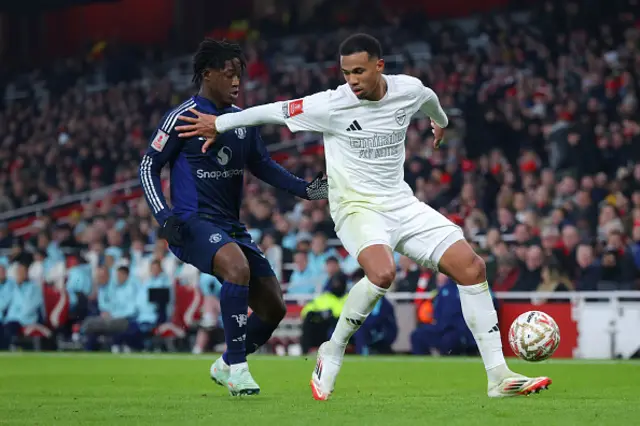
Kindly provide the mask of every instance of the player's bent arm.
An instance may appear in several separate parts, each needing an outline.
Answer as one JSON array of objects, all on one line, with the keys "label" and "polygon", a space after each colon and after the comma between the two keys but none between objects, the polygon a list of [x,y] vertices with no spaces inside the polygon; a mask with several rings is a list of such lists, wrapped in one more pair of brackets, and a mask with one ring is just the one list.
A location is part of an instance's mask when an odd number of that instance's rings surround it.
[{"label": "player's bent arm", "polygon": [[439,127],[444,128],[448,126],[448,118],[441,105],[438,97],[434,91],[430,88],[424,87],[423,98],[423,102],[420,108],[420,110],[436,123]]},{"label": "player's bent arm", "polygon": [[148,206],[159,224],[163,226],[166,221],[173,213],[167,203],[162,190],[161,175],[162,168],[179,152],[180,144],[173,129],[169,134],[165,133],[162,129],[158,129],[154,134],[151,143],[141,161],[139,169],[139,177]]}]

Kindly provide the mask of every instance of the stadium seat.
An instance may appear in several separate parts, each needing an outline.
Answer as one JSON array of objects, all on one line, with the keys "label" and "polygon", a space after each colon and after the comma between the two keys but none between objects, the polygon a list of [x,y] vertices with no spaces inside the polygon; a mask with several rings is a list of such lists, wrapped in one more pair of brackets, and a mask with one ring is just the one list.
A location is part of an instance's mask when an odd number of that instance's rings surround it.
[{"label": "stadium seat", "polygon": [[189,285],[182,285],[176,280],[173,287],[175,296],[175,303],[173,315],[171,321],[160,325],[154,331],[154,335],[166,339],[183,339],[187,337],[188,331],[194,327],[200,319],[203,300],[203,296],[199,288]]},{"label": "stadium seat", "polygon": [[49,340],[54,336],[57,329],[66,323],[68,318],[69,306],[68,296],[65,290],[61,290],[52,285],[45,283],[42,287],[44,303],[45,317],[45,324],[31,324],[23,327],[22,331],[23,339],[30,341],[35,351],[42,349],[42,339]]}]

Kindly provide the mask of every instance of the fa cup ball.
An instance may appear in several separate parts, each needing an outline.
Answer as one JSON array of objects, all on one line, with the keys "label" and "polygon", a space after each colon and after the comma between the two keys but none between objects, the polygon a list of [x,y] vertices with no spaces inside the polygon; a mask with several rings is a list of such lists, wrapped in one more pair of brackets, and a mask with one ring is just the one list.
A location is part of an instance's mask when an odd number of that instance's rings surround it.
[{"label": "fa cup ball", "polygon": [[510,328],[508,336],[511,348],[518,357],[524,360],[532,362],[536,362],[545,360],[552,356],[558,347],[560,342],[560,334],[559,329],[554,319],[549,315],[540,311],[530,311],[522,314],[515,319]]}]

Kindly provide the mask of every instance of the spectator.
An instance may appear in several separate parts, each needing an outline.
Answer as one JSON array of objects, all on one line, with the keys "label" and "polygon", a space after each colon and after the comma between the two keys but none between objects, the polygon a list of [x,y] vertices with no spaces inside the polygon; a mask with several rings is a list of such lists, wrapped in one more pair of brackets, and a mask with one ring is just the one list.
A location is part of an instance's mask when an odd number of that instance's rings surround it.
[{"label": "spectator", "polygon": [[305,305],[301,313],[301,319],[303,320],[301,341],[302,351],[305,355],[313,349],[318,347],[329,338],[332,331],[340,315],[345,302],[347,294],[346,287],[346,276],[338,270],[330,278],[324,292]]},{"label": "spectator", "polygon": [[437,288],[437,293],[433,300],[433,323],[420,325],[411,335],[411,350],[413,354],[447,355],[467,353],[476,346],[474,339],[464,320],[457,285],[444,274],[438,274],[436,278]]},{"label": "spectator", "polygon": [[199,280],[199,286],[204,296],[203,309],[203,318],[197,333],[195,343],[192,349],[192,354],[199,354],[203,352],[210,342],[212,333],[217,328],[222,329],[223,327],[219,297],[220,290],[222,285],[214,276],[208,274],[200,273]]},{"label": "spectator", "polygon": [[316,274],[324,274],[325,266],[328,258],[337,256],[335,249],[328,249],[327,244],[327,236],[321,232],[317,232],[313,237],[311,243],[310,251],[308,254],[308,260],[309,268]]},{"label": "spectator", "polygon": [[497,262],[497,272],[492,287],[493,291],[500,292],[506,292],[512,290],[518,281],[521,270],[520,270],[516,256],[512,253],[506,253],[498,257]]},{"label": "spectator", "polygon": [[277,244],[275,234],[272,232],[265,232],[262,237],[261,248],[275,274],[277,279],[281,282],[282,281],[283,253],[282,247]]},{"label": "spectator", "polygon": [[313,295],[318,291],[323,279],[324,273],[313,270],[309,265],[307,252],[299,251],[294,254],[294,270],[289,281],[289,285],[287,289],[287,294],[292,295]]},{"label": "spectator", "polygon": [[578,229],[572,225],[567,225],[562,229],[561,236],[561,248],[554,251],[554,255],[561,264],[561,268],[568,273],[569,273],[571,278],[575,278],[572,274],[576,269],[576,265],[575,261],[576,257],[576,248],[580,241]]},{"label": "spectator", "polygon": [[396,274],[396,280],[394,288],[394,291],[403,292],[416,292],[421,273],[420,269],[417,264],[407,257],[402,255],[398,263],[399,270]]},{"label": "spectator", "polygon": [[382,297],[378,302],[370,314],[362,325],[356,332],[353,337],[355,345],[355,353],[360,355],[377,354],[389,354],[393,353],[392,346],[397,336],[398,330],[394,308],[386,297]]},{"label": "spectator", "polygon": [[[137,297],[135,303],[136,312],[135,319],[129,326],[132,334],[131,342],[135,345],[136,348],[141,348],[143,342],[150,334],[155,327],[169,318],[171,309],[170,298],[170,289],[171,287],[169,278],[163,273],[159,259],[151,262],[151,268],[150,277],[140,285],[140,288],[136,290]],[[158,298],[154,296],[154,290],[160,290],[164,292],[158,292]],[[135,285],[135,282],[128,285]]]},{"label": "spectator", "polygon": [[542,278],[542,267],[544,263],[543,252],[539,246],[532,246],[527,249],[524,264],[521,269],[519,277],[513,290],[516,291],[534,291],[540,285]]},{"label": "spectator", "polygon": [[113,336],[111,351],[117,353],[123,350],[128,351],[135,343],[135,338],[137,333],[133,319],[136,312],[136,303],[137,292],[140,285],[129,278],[129,270],[125,265],[117,268],[115,280],[108,280],[109,268],[105,266],[99,268],[98,273],[99,286],[98,295],[99,316],[87,318],[83,325],[83,332],[86,336],[86,350],[93,350],[97,349],[98,337],[102,335]]},{"label": "spectator", "polygon": [[6,313],[11,303],[15,285],[15,283],[7,277],[6,267],[4,265],[0,265],[0,350],[7,349],[9,344],[9,342],[5,340],[5,321]]},{"label": "spectator", "polygon": [[16,267],[16,276],[7,313],[4,320],[5,341],[9,342],[10,345],[15,343],[16,339],[21,335],[23,327],[35,324],[39,322],[43,314],[44,304],[41,287],[38,285],[28,280],[28,266],[23,263],[18,263]]},{"label": "spectator", "polygon": [[84,256],[79,253],[70,259],[69,266],[68,275],[66,283],[66,289],[69,299],[69,304],[70,316],[76,321],[84,319],[89,313],[89,299],[92,289],[92,275],[91,266]]},{"label": "spectator", "polygon": [[576,289],[582,291],[594,291],[598,290],[598,284],[602,278],[602,270],[600,262],[594,255],[594,250],[592,246],[587,244],[580,244],[577,249],[576,256],[576,262],[578,266],[576,277]]}]

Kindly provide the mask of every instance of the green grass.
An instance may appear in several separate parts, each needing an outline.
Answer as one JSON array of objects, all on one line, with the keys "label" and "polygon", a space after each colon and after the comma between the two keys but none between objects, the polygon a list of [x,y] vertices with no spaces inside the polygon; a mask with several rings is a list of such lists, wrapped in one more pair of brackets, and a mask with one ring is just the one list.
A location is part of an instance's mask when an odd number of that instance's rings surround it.
[{"label": "green grass", "polygon": [[550,389],[538,395],[491,401],[486,395],[486,378],[479,359],[440,359],[403,357],[367,358],[350,357],[345,362],[332,399],[328,402],[317,402],[312,399],[308,383],[315,359],[256,356],[250,359],[252,373],[262,388],[262,394],[256,397],[234,398],[210,381],[207,371],[214,357],[170,356],[128,356],[73,354],[0,354],[0,425],[220,425],[224,426],[301,425],[363,426],[428,425],[613,425],[618,426],[640,424],[640,362],[599,362],[585,363],[554,361],[538,364],[511,361],[512,369],[531,375],[549,375],[555,381]]}]

